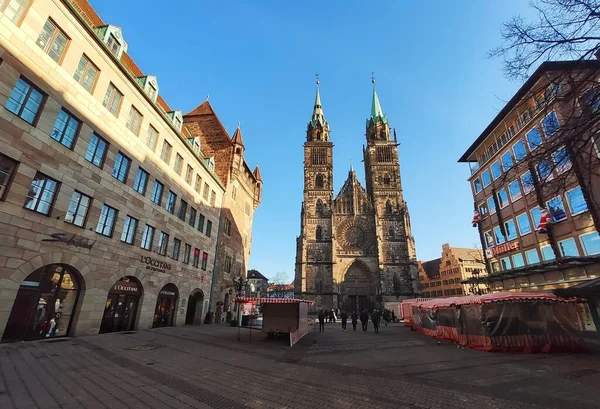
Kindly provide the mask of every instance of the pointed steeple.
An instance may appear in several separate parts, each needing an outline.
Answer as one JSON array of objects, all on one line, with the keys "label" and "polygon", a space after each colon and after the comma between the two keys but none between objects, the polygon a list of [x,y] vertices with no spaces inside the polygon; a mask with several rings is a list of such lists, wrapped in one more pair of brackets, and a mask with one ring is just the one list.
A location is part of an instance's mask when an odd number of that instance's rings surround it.
[{"label": "pointed steeple", "polygon": [[261,174],[259,169],[258,164],[257,164],[253,172],[253,174],[255,178],[258,182],[262,182]]},{"label": "pointed steeple", "polygon": [[353,165],[352,160],[350,160],[350,171],[348,172],[352,173],[355,173]]},{"label": "pointed steeple", "polygon": [[241,130],[240,124],[238,121],[238,125],[237,128],[234,133],[232,139],[232,143],[235,144],[239,145],[243,147],[244,147]]},{"label": "pointed steeple", "polygon": [[385,115],[382,110],[381,105],[377,93],[375,83],[375,79],[372,75],[371,80],[373,85],[372,100],[371,112],[370,117],[366,122],[372,121],[375,123],[380,120],[384,123],[386,123],[387,119]]},{"label": "pointed steeple", "polygon": [[310,125],[314,127],[318,125],[324,127],[327,122],[325,118],[321,103],[320,91],[319,87],[320,81],[317,76],[316,85],[316,93],[315,102],[311,119]]}]

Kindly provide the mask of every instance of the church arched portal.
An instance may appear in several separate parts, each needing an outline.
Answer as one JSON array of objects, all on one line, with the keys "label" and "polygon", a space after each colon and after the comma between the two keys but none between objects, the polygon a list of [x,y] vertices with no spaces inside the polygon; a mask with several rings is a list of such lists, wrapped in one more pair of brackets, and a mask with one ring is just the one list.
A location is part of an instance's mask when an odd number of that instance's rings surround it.
[{"label": "church arched portal", "polygon": [[373,275],[365,264],[358,260],[352,263],[346,272],[340,287],[341,300],[339,300],[340,308],[345,309],[349,314],[353,311],[359,312],[365,309],[371,311],[374,307],[374,301],[375,289]]}]

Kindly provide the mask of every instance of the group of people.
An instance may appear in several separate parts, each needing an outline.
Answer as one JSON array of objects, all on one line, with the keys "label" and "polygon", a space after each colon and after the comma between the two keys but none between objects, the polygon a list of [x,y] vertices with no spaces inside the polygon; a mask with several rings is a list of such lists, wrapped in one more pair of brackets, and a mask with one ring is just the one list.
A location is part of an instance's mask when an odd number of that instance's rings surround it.
[{"label": "group of people", "polygon": [[[319,332],[324,332],[326,319],[327,321],[335,323],[338,316],[341,318],[343,331],[346,331],[348,318],[347,312],[343,309],[340,314],[339,310],[333,309],[331,311],[321,310],[318,315],[319,327]],[[370,316],[374,329],[375,333],[379,333],[379,324],[383,316],[386,327],[391,317],[393,319],[393,310],[390,318],[390,312],[385,309],[383,313],[377,309],[374,309]],[[369,314],[366,309],[364,309],[359,315],[354,310],[350,317],[354,332],[356,330],[359,318],[360,319],[363,331],[367,333],[369,318]]]}]

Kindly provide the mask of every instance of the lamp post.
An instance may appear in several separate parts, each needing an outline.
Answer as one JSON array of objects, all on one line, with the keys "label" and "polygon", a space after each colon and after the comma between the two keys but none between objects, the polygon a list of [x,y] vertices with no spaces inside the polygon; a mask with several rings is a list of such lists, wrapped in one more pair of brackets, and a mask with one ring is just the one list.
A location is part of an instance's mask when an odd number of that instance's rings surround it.
[{"label": "lamp post", "polygon": [[[245,291],[248,286],[248,280],[241,276],[237,277],[232,280],[233,284],[236,294],[236,298],[241,296]],[[242,317],[241,303],[237,302],[237,314],[238,336],[238,342],[240,339],[240,329],[241,325]]]},{"label": "lamp post", "polygon": [[472,275],[475,281],[471,283],[471,293],[477,295],[482,295],[483,292],[480,287],[480,277],[481,269],[477,268],[476,268],[472,270]]}]

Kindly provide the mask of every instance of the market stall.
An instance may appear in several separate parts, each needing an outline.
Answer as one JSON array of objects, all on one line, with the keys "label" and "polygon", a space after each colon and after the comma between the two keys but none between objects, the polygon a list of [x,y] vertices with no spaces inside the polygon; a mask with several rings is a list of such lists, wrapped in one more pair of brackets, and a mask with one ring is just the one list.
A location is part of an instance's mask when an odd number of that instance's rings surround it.
[{"label": "market stall", "polygon": [[587,349],[577,326],[577,314],[575,300],[561,298],[549,293],[505,293],[434,299],[412,303],[412,327],[419,332],[440,339],[445,339],[472,348],[491,351],[549,352],[562,351],[583,351]]},{"label": "market stall", "polygon": [[235,301],[242,304],[261,304],[262,308],[262,332],[270,334],[289,334],[290,342],[291,347],[300,339],[309,332],[310,328],[308,314],[310,305],[314,305],[314,301],[299,299],[273,298],[239,297]]}]

